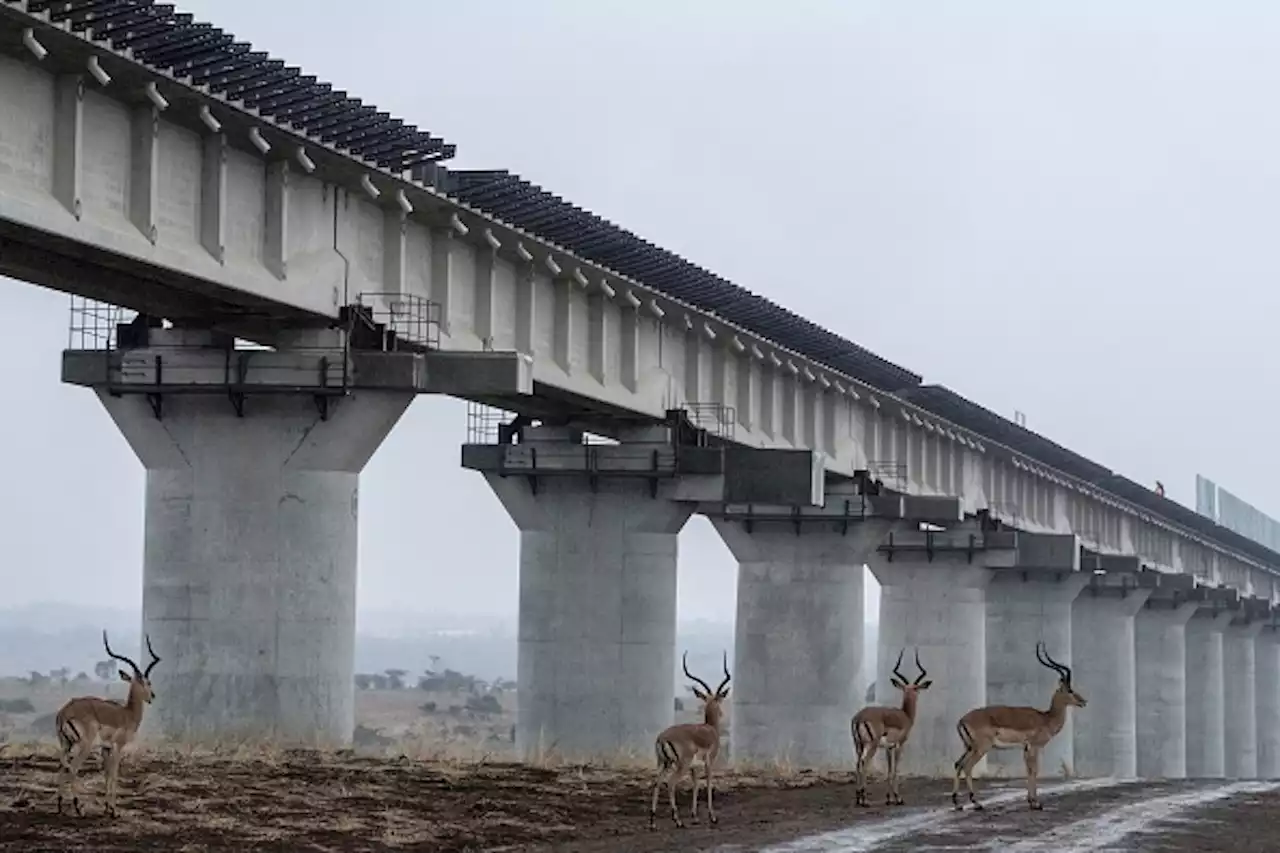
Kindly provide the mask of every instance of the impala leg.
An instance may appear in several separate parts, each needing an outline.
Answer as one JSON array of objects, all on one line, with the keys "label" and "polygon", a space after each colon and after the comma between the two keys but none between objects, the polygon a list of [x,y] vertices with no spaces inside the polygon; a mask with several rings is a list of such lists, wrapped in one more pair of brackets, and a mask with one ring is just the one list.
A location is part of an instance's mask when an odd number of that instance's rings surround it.
[{"label": "impala leg", "polygon": [[973,782],[972,772],[974,767],[980,761],[987,751],[988,747],[984,747],[980,749],[971,749],[965,767],[965,775],[970,802],[975,810],[981,810],[985,807],[977,800]]},{"label": "impala leg", "polygon": [[113,788],[115,772],[118,760],[118,751],[111,746],[105,744],[102,749],[102,757],[104,776],[104,812],[109,817],[113,817],[115,813],[113,795]]},{"label": "impala leg", "polygon": [[954,767],[953,790],[951,796],[952,802],[956,810],[963,810],[963,806],[959,804],[959,788],[962,774],[965,763],[971,751],[971,747],[966,743],[965,749],[960,758],[955,762]]},{"label": "impala leg", "polygon": [[862,741],[858,747],[855,798],[855,805],[863,807],[869,806],[866,789],[868,773],[870,765],[874,758],[876,750],[875,742]]},{"label": "impala leg", "polygon": [[68,792],[68,785],[70,778],[70,766],[73,743],[64,743],[60,757],[60,766],[57,787],[57,801],[56,810],[58,814],[62,814],[64,797]]},{"label": "impala leg", "polygon": [[78,778],[78,773],[83,763],[86,759],[92,747],[92,741],[85,737],[77,743],[63,755],[64,764],[58,800],[58,810],[60,814],[64,792],[69,792],[74,810],[78,817],[83,814],[80,802],[80,782]]},{"label": "impala leg", "polygon": [[889,791],[892,798],[891,804],[896,805],[903,805],[904,801],[900,793],[900,783],[899,770],[903,746],[900,742],[892,751],[893,758],[892,763],[890,785]]},{"label": "impala leg", "polygon": [[1024,758],[1026,767],[1028,803],[1032,810],[1039,810],[1043,808],[1038,798],[1038,786],[1039,748],[1028,745],[1024,749]]},{"label": "impala leg", "polygon": [[660,768],[657,775],[652,792],[649,826],[652,831],[656,826],[656,809],[661,788],[666,771]]},{"label": "impala leg", "polygon": [[683,824],[678,815],[677,802],[675,790],[676,781],[683,776],[685,768],[681,765],[678,765],[675,770],[668,777],[667,783],[671,816],[673,821],[677,828],[683,828]]},{"label": "impala leg", "polygon": [[114,818],[117,814],[116,799],[118,790],[119,770],[123,752],[117,747],[104,748],[104,767],[106,784],[105,797],[106,804],[105,809],[107,815]]},{"label": "impala leg", "polygon": [[704,766],[706,783],[706,796],[709,821],[712,825],[718,824],[718,817],[714,809],[712,795],[714,772],[713,774],[714,759],[714,755],[708,758]]},{"label": "impala leg", "polygon": [[895,772],[896,771],[897,747],[896,745],[891,744],[885,747],[886,777],[886,798],[885,802],[886,806],[893,804],[893,792]]},{"label": "impala leg", "polygon": [[689,772],[691,778],[693,795],[691,810],[691,817],[690,822],[695,825],[699,823],[698,806],[699,782],[696,763],[690,763]]}]

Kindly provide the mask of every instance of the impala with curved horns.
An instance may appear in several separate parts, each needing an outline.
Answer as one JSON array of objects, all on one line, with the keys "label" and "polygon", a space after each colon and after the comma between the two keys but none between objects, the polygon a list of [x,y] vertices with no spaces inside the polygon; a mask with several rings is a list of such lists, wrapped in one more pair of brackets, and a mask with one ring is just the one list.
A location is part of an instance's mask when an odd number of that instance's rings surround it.
[{"label": "impala with curved horns", "polygon": [[713,766],[720,748],[720,728],[723,718],[722,701],[728,697],[730,676],[727,664],[727,651],[724,655],[724,679],[716,689],[712,690],[709,685],[688,671],[686,651],[682,659],[683,673],[702,688],[693,687],[694,695],[704,703],[703,713],[704,722],[672,725],[661,732],[654,740],[658,771],[652,794],[649,827],[654,830],[656,823],[656,810],[661,784],[667,782],[672,820],[678,828],[684,827],[678,815],[675,793],[675,783],[688,771],[693,783],[691,822],[698,823],[698,783],[696,763],[700,759],[704,767],[707,807],[710,822],[715,825],[718,821],[713,804]]},{"label": "impala with curved horns", "polygon": [[971,710],[960,719],[956,728],[966,750],[955,764],[952,798],[956,810],[962,810],[958,797],[961,773],[966,776],[969,799],[976,810],[984,808],[976,799],[972,777],[972,769],[990,749],[1023,748],[1027,774],[1027,799],[1031,809],[1038,810],[1042,808],[1037,792],[1040,750],[1063,729],[1068,706],[1085,707],[1087,700],[1072,688],[1072,669],[1055,661],[1050,657],[1042,641],[1036,645],[1037,659],[1042,665],[1055,671],[1060,678],[1047,710],[1026,706],[989,706]]},{"label": "impala with curved horns", "polygon": [[123,703],[97,697],[79,697],[68,700],[57,712],[55,720],[56,730],[61,749],[61,770],[58,788],[57,811],[61,814],[65,791],[70,787],[73,806],[77,815],[82,814],[78,789],[78,771],[96,741],[101,742],[105,776],[105,811],[108,816],[116,816],[115,802],[121,753],[134,739],[142,718],[145,706],[154,700],[155,695],[149,680],[150,672],[161,659],[154,653],[147,635],[146,646],[152,660],[144,672],[130,658],[114,653],[103,630],[104,647],[111,658],[129,665],[132,675],[119,669],[119,677],[129,685],[127,700]]},{"label": "impala with curved horns", "polygon": [[851,731],[855,748],[856,774],[855,805],[868,806],[866,787],[867,772],[878,748],[884,746],[888,771],[887,781],[886,805],[903,805],[904,801],[900,794],[897,771],[901,754],[915,721],[919,691],[928,689],[933,681],[925,680],[927,672],[920,663],[918,648],[915,653],[915,662],[920,674],[910,684],[900,670],[905,647],[895,663],[891,684],[903,692],[902,707],[874,706],[863,707],[851,720]]}]

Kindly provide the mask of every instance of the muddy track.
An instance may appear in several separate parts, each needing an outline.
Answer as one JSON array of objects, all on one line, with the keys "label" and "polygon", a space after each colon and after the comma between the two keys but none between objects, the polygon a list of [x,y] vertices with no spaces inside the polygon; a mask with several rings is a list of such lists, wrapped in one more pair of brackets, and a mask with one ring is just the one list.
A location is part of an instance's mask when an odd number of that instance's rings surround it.
[{"label": "muddy track", "polygon": [[[801,774],[783,779],[728,773],[718,781],[716,802],[721,823],[676,829],[661,809],[656,831],[648,830],[649,773],[595,769],[550,770],[511,764],[466,767],[302,753],[247,760],[140,755],[126,760],[122,773],[119,819],[102,816],[100,772],[92,762],[85,775],[86,816],[53,813],[57,763],[47,755],[0,759],[0,850],[47,851],[414,851],[530,851],[537,853],[653,853],[676,850],[724,853],[897,853],[950,850],[1074,853],[1093,850],[1275,852],[1274,819],[1280,816],[1280,790],[1229,789],[1223,782],[1113,783],[1102,781],[1044,782],[1044,812],[1028,811],[1021,783],[987,782],[979,786],[987,810],[956,812],[950,807],[948,782],[905,780],[906,807],[854,808],[848,774]],[[687,820],[688,790],[682,790],[679,804]]]}]

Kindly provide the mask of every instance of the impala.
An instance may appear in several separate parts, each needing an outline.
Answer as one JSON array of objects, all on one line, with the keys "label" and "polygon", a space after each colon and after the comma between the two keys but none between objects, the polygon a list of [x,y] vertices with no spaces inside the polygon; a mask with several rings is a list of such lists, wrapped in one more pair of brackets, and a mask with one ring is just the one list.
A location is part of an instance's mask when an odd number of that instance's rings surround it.
[{"label": "impala", "polygon": [[122,703],[97,697],[79,697],[68,700],[58,711],[55,720],[56,730],[61,749],[61,770],[58,789],[57,810],[61,814],[65,791],[70,787],[73,806],[77,815],[82,815],[78,790],[78,770],[96,742],[101,742],[105,777],[105,811],[108,816],[116,816],[115,801],[119,766],[123,749],[133,741],[142,718],[145,705],[155,700],[148,674],[161,659],[153,652],[148,635],[145,640],[152,661],[144,672],[131,659],[114,653],[110,647],[105,629],[103,635],[104,646],[110,658],[129,664],[132,674],[119,670],[120,678],[129,685],[127,700]]},{"label": "impala", "polygon": [[874,706],[863,707],[851,720],[851,730],[855,748],[856,766],[855,805],[867,807],[866,779],[868,770],[878,748],[884,745],[888,770],[886,805],[900,805],[904,803],[899,791],[897,771],[899,759],[914,724],[919,691],[928,689],[933,681],[924,681],[927,673],[920,663],[917,648],[914,661],[921,674],[910,684],[899,670],[905,649],[902,649],[894,666],[891,684],[903,692],[902,707]]},{"label": "impala", "polygon": [[724,658],[724,679],[716,689],[712,690],[707,683],[688,672],[686,652],[682,660],[684,674],[699,685],[692,688],[695,696],[704,703],[704,722],[672,725],[661,732],[655,739],[655,752],[659,771],[652,793],[649,827],[655,829],[657,803],[661,786],[665,780],[668,789],[672,820],[678,828],[684,827],[678,815],[674,785],[687,769],[693,782],[692,823],[698,823],[698,781],[695,763],[701,759],[705,775],[707,808],[710,822],[715,825],[718,821],[713,804],[713,765],[720,749],[720,727],[723,716],[722,702],[728,696],[730,676],[727,664],[727,651]]},{"label": "impala", "polygon": [[1055,670],[1060,678],[1047,711],[1028,706],[988,706],[969,711],[958,721],[957,730],[966,751],[955,764],[952,799],[956,810],[962,810],[958,797],[961,773],[965,773],[970,801],[977,810],[984,808],[976,799],[972,777],[972,769],[990,749],[1023,748],[1027,774],[1027,795],[1030,808],[1036,810],[1043,808],[1036,793],[1040,751],[1064,726],[1068,706],[1085,707],[1087,700],[1073,689],[1071,668],[1054,661],[1041,641],[1036,647],[1037,659],[1045,667]]}]

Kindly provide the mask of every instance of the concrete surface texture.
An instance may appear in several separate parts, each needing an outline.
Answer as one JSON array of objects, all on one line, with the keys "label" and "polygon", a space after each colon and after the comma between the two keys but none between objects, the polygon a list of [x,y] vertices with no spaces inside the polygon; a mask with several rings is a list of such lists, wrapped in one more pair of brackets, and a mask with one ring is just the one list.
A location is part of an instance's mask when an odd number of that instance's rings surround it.
[{"label": "concrete surface texture", "polygon": [[[1047,710],[1058,683],[1058,675],[1036,659],[1036,643],[1043,641],[1053,659],[1072,667],[1072,603],[1090,578],[1090,574],[1072,573],[1011,572],[996,572],[987,590],[986,621],[987,703],[1032,707]],[[1063,728],[1041,751],[1040,772],[1042,776],[1055,776],[1072,767],[1073,722],[1079,709],[1068,710]],[[992,771],[1014,776],[1025,774],[1025,762],[1020,750],[993,750],[988,756],[988,766]]]},{"label": "concrete surface texture", "polygon": [[[856,688],[863,657],[864,595],[864,562],[890,529],[891,521],[865,521],[851,525],[847,533],[821,525],[808,524],[799,534],[788,522],[755,523],[750,532],[741,521],[715,520],[715,526],[739,564],[735,656],[736,666],[732,729],[732,757],[737,762],[823,767],[850,764],[852,753],[850,718],[864,704]],[[890,704],[900,699],[898,690],[877,694]]]},{"label": "concrete surface texture", "polygon": [[[526,478],[484,475],[520,531],[517,693],[520,712],[517,725],[517,749],[527,760],[550,754],[565,758],[618,758],[621,754],[652,755],[653,738],[674,719],[673,673],[681,666],[675,649],[678,534],[692,513],[692,505],[651,498],[646,482],[602,478],[593,492],[585,477],[541,477],[536,494]],[[714,687],[723,674],[694,672]]]},{"label": "concrete surface texture", "polygon": [[[947,776],[963,750],[956,728],[959,718],[969,710],[986,704],[986,621],[985,590],[990,573],[976,561],[970,565],[961,555],[939,555],[932,562],[897,557],[892,563],[877,554],[867,563],[881,585],[879,656],[877,670],[877,697],[895,694],[888,680],[900,649],[906,648],[908,661],[917,647],[922,661],[935,682],[920,698],[915,725],[900,764],[900,773]],[[981,763],[975,772],[985,769]]]},{"label": "concrete surface texture", "polygon": [[1195,604],[1172,605],[1150,600],[1134,619],[1135,668],[1137,775],[1144,778],[1185,778],[1187,774],[1186,747],[1187,694],[1186,675],[1186,624],[1196,611]]},{"label": "concrete surface texture", "polygon": [[1225,773],[1225,741],[1223,647],[1223,631],[1230,622],[1231,614],[1200,610],[1188,621],[1185,632],[1186,644],[1187,724],[1187,775],[1192,778],[1222,778]]},{"label": "concrete surface texture", "polygon": [[1123,779],[1136,777],[1137,771],[1134,618],[1150,594],[1150,590],[1124,590],[1090,587],[1077,598],[1073,612],[1072,634],[1075,688],[1088,700],[1088,708],[1079,709],[1074,732],[1074,766],[1076,774],[1082,776],[1112,776]]},{"label": "concrete surface texture", "polygon": [[1223,633],[1224,729],[1224,770],[1227,778],[1252,779],[1257,777],[1256,697],[1255,682],[1255,651],[1256,639],[1262,628],[1262,622],[1232,624]]},{"label": "concrete surface texture", "polygon": [[1280,635],[1274,627],[1263,627],[1256,641],[1255,660],[1256,680],[1255,684],[1257,747],[1257,777],[1264,779],[1280,778]]},{"label": "concrete surface texture", "polygon": [[162,662],[152,674],[158,699],[143,724],[161,735],[184,741],[245,738],[320,744],[349,744],[354,722],[353,675],[359,473],[411,402],[410,394],[369,391],[334,403],[328,420],[322,420],[310,395],[253,396],[242,419],[221,394],[166,397],[163,418],[158,420],[143,396],[98,396],[147,470],[142,621]]}]

